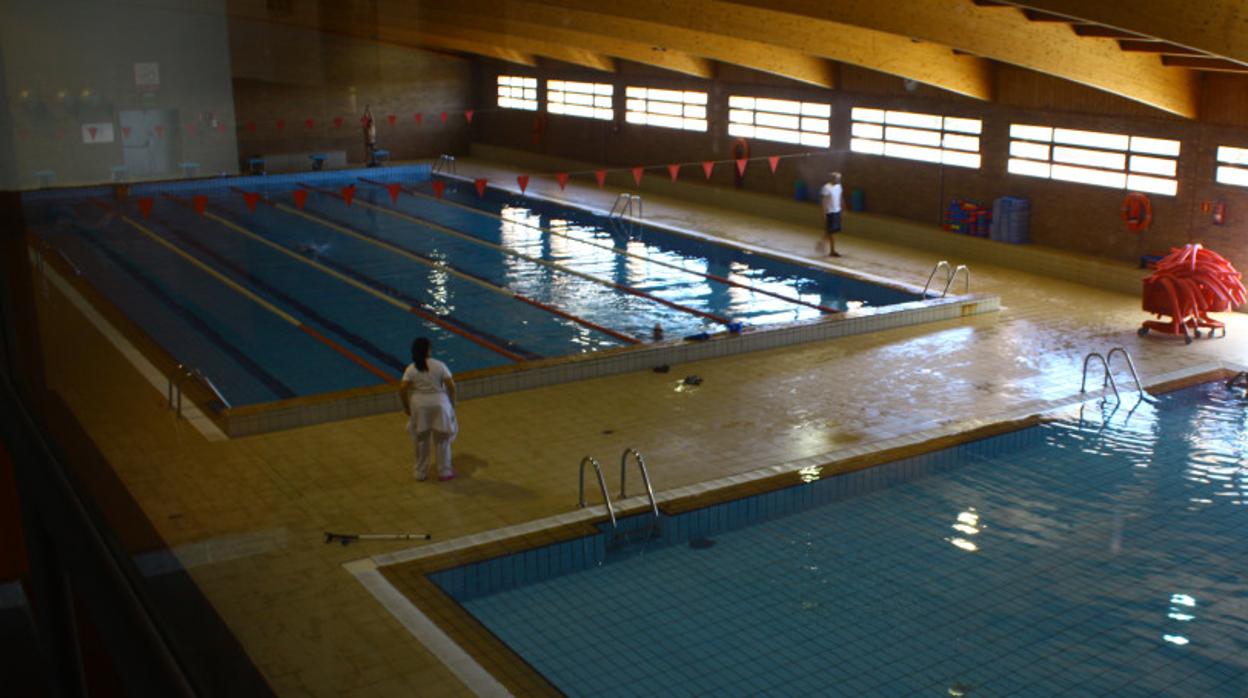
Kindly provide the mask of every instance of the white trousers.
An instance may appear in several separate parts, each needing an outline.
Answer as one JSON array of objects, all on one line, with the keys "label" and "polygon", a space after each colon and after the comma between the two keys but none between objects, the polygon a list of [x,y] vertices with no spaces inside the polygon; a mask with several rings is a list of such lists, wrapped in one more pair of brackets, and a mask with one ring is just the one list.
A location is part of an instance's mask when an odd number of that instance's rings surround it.
[{"label": "white trousers", "polygon": [[426,479],[432,455],[431,451],[436,451],[439,477],[446,477],[453,474],[451,458],[451,443],[455,435],[430,430],[413,434],[416,456],[416,462],[414,470],[415,477],[420,480]]}]

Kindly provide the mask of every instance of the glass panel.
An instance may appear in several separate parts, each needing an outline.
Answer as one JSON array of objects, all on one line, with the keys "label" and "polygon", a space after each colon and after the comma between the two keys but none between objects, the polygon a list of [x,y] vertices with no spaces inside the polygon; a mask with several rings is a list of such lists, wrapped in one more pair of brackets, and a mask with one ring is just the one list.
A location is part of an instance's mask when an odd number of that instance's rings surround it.
[{"label": "glass panel", "polygon": [[1242,148],[1226,146],[1219,146],[1217,152],[1217,161],[1223,163],[1248,165],[1248,148]]},{"label": "glass panel", "polygon": [[945,117],[944,122],[944,130],[972,134],[980,134],[982,129],[982,120],[965,118],[951,117]]},{"label": "glass panel", "polygon": [[728,132],[729,136],[749,138],[754,137],[754,126],[742,123],[729,123]]},{"label": "glass panel", "polygon": [[801,120],[801,130],[809,132],[822,133],[824,134],[829,133],[829,119],[804,117]]},{"label": "glass panel", "polygon": [[883,140],[883,127],[870,123],[853,123],[851,129],[851,135],[860,138],[868,138],[878,140]]},{"label": "glass panel", "polygon": [[759,138],[772,141],[791,143],[797,143],[799,140],[799,135],[797,131],[760,127],[756,129],[756,136]]},{"label": "glass panel", "polygon": [[802,103],[802,114],[805,116],[816,117],[825,119],[830,117],[831,109],[830,105],[819,103]]},{"label": "glass panel", "polygon": [[941,162],[942,156],[942,151],[938,148],[930,148],[898,143],[885,142],[884,154],[889,156],[935,163]]},{"label": "glass panel", "polygon": [[943,139],[943,147],[966,151],[979,152],[980,142],[979,137],[973,136],[967,136],[951,134],[946,134]]},{"label": "glass panel", "polygon": [[1053,142],[1124,151],[1128,149],[1129,137],[1125,135],[1088,131],[1058,128],[1053,130]]},{"label": "glass panel", "polygon": [[972,168],[979,168],[981,163],[981,156],[977,153],[973,153],[945,150],[942,155],[943,163],[949,165]]},{"label": "glass panel", "polygon": [[802,133],[800,139],[800,143],[806,146],[826,148],[830,147],[830,136],[824,134],[806,133]]},{"label": "glass panel", "polygon": [[1218,166],[1216,174],[1216,179],[1217,183],[1248,187],[1248,169],[1242,169],[1234,167],[1224,166]]},{"label": "glass panel", "polygon": [[764,112],[758,112],[755,119],[756,125],[776,127],[793,130],[799,129],[800,118],[793,115],[780,114]]},{"label": "glass panel", "polygon": [[1127,188],[1131,190],[1172,196],[1177,193],[1177,181],[1170,179],[1166,179],[1141,175],[1132,174],[1127,176]]},{"label": "glass panel", "polygon": [[1046,163],[1011,158],[1008,162],[1007,169],[1009,173],[1046,178],[1050,178],[1050,165]]},{"label": "glass panel", "polygon": [[729,96],[729,107],[732,109],[744,109],[751,110],[755,108],[754,103],[755,101],[753,97],[739,96]]},{"label": "glass panel", "polygon": [[1053,129],[1049,127],[1017,124],[1012,124],[1010,128],[1010,136],[1013,138],[1048,142],[1052,140]]},{"label": "glass panel", "polygon": [[884,110],[856,107],[852,109],[851,115],[852,121],[859,121],[877,123],[884,123]]},{"label": "glass panel", "polygon": [[937,132],[889,126],[885,130],[885,140],[891,142],[907,143],[931,146],[939,146],[941,142],[941,135]]},{"label": "glass panel", "polygon": [[1029,158],[1037,160],[1048,160],[1050,156],[1050,146],[1042,144],[1022,141],[1012,141],[1010,145],[1010,155],[1016,157]]},{"label": "glass panel", "polygon": [[1121,189],[1126,187],[1126,174],[1118,172],[1112,172],[1071,166],[1054,164],[1051,170],[1051,179],[1061,180]]},{"label": "glass panel", "polygon": [[867,140],[855,138],[851,140],[851,151],[855,152],[871,154],[882,155],[884,145],[882,141],[874,140]]},{"label": "glass panel", "polygon": [[760,111],[765,111],[786,114],[800,114],[800,103],[795,101],[771,99],[759,98],[755,108]]},{"label": "glass panel", "polygon": [[1178,157],[1180,153],[1181,143],[1176,140],[1149,138],[1132,136],[1130,148],[1132,152]]},{"label": "glass panel", "polygon": [[707,102],[707,93],[703,92],[697,92],[687,91],[683,93],[683,102],[690,104],[696,104],[705,105]]},{"label": "glass panel", "polygon": [[1125,169],[1126,158],[1124,154],[1114,153],[1062,146],[1055,146],[1053,150],[1052,158],[1054,162],[1069,163],[1118,170]]},{"label": "glass panel", "polygon": [[885,115],[885,122],[891,124],[937,130],[941,129],[942,125],[942,117],[935,115],[895,111],[887,111]]},{"label": "glass panel", "polygon": [[734,109],[729,111],[729,121],[732,123],[741,123],[748,124],[753,123],[753,114],[751,111],[739,110]]},{"label": "glass panel", "polygon": [[1132,172],[1138,172],[1175,177],[1177,170],[1177,161],[1171,159],[1132,155],[1129,160],[1129,170]]}]

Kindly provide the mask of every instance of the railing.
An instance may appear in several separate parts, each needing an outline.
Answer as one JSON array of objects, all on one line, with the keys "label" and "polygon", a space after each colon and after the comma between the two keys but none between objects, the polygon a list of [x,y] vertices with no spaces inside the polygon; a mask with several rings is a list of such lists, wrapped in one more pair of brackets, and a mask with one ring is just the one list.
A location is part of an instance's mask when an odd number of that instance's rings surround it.
[{"label": "railing", "polygon": [[1110,349],[1105,358],[1107,365],[1112,365],[1112,360],[1115,354],[1120,354],[1125,359],[1128,368],[1137,390],[1142,398],[1147,401],[1153,401],[1145,393],[1143,388],[1133,361],[1130,355],[1124,347],[1118,346]]},{"label": "railing", "polygon": [[628,457],[632,454],[637,464],[656,520],[660,517],[655,497],[643,456],[635,448],[625,448],[621,456],[620,471],[620,499],[626,498],[626,477]]},{"label": "railing", "polygon": [[642,199],[640,195],[632,194],[625,192],[618,195],[608,215],[609,218],[618,218],[629,217],[642,218]]},{"label": "railing", "polygon": [[447,154],[441,154],[432,168],[432,173],[452,174],[456,174],[455,156]]},{"label": "railing", "polygon": [[586,507],[584,491],[584,470],[587,463],[592,465],[596,473],[603,499],[611,521],[612,529],[618,528],[616,516],[609,494],[600,464],[594,457],[586,455],[581,461],[579,468],[579,502],[578,506],[582,508]]},{"label": "railing", "polygon": [[1080,391],[1081,394],[1086,392],[1086,382],[1089,364],[1093,358],[1099,359],[1104,369],[1104,380],[1102,388],[1103,395],[1105,385],[1112,387],[1115,399],[1120,402],[1121,400],[1120,396],[1108,364],[1104,356],[1097,352],[1093,352],[1086,355],[1083,365],[1083,378]]},{"label": "railing", "polygon": [[943,268],[946,272],[945,281],[946,279],[945,287],[947,288],[953,277],[953,271],[951,266],[947,260],[939,260],[933,268],[923,288],[922,295],[926,298],[930,286],[937,273]]},{"label": "railing", "polygon": [[198,368],[187,366],[179,363],[168,377],[167,392],[168,407],[174,410],[177,417],[182,417],[182,381],[188,379],[198,381],[210,390],[226,409],[232,406],[215,385],[211,379]]}]

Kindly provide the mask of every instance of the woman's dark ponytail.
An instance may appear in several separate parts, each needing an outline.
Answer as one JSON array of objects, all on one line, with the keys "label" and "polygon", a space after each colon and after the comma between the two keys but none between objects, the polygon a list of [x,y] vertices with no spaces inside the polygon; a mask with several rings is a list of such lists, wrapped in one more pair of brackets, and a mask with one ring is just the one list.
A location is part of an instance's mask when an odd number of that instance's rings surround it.
[{"label": "woman's dark ponytail", "polygon": [[424,337],[418,337],[411,343],[411,357],[418,371],[423,372],[428,372],[427,360],[430,354],[431,346],[430,340]]}]

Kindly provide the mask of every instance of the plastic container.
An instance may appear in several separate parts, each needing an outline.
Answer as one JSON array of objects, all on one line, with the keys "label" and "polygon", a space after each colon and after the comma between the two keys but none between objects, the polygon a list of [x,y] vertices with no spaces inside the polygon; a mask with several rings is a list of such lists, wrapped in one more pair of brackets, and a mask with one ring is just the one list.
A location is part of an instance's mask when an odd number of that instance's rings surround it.
[{"label": "plastic container", "polygon": [[850,210],[856,212],[865,211],[865,193],[862,189],[856,188],[851,191],[850,200]]},{"label": "plastic container", "polygon": [[803,180],[799,179],[794,181],[794,198],[798,201],[806,201],[808,198],[808,188],[807,183]]}]

